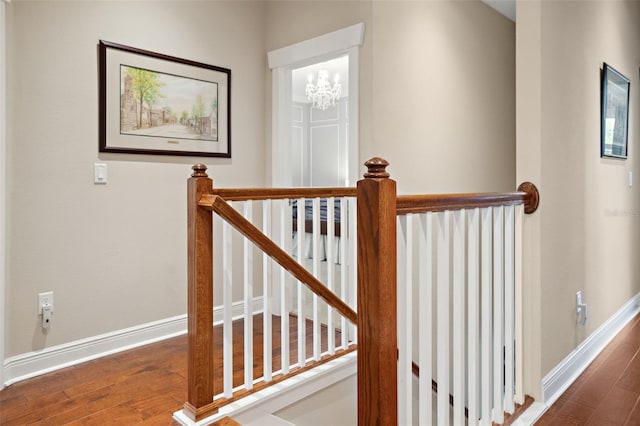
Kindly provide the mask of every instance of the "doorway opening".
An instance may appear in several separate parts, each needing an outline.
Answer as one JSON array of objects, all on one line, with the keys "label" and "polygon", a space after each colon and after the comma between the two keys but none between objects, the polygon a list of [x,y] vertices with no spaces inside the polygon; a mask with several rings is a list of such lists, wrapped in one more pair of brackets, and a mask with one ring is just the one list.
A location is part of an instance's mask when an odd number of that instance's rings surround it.
[{"label": "doorway opening", "polygon": [[333,187],[348,186],[349,118],[348,110],[349,100],[349,80],[341,78],[349,75],[349,57],[345,55],[337,58],[294,69],[292,71],[291,137],[290,142],[292,187]]},{"label": "doorway opening", "polygon": [[[364,39],[364,24],[360,23],[340,30],[269,52],[268,57],[269,66],[272,70],[272,123],[271,156],[267,168],[271,170],[271,186],[276,187],[308,186],[321,187],[355,186],[359,173],[358,120],[358,109],[359,49]],[[305,232],[290,235],[289,241],[297,247],[290,252],[302,263],[316,270],[318,276],[324,283],[327,276],[342,277],[333,289],[344,295],[348,303],[355,303],[355,251],[347,241],[346,234],[322,236],[334,248],[341,247],[342,257],[322,256],[320,249],[316,255],[307,256]],[[314,106],[305,90],[309,82],[313,93],[317,90],[319,74],[325,72],[329,84],[333,90],[336,72],[341,85],[340,96],[329,100],[325,109],[321,102],[317,98]],[[317,316],[317,297],[311,295],[305,290],[301,290],[296,300],[292,299],[284,302],[300,308],[302,318],[313,311],[313,318]],[[355,339],[355,327],[347,325],[343,336],[350,340]],[[355,212],[355,204],[352,209],[340,203],[340,211],[346,215],[348,211]],[[273,299],[280,300],[279,287],[275,285]],[[329,315],[329,311],[321,309],[322,315]],[[322,215],[322,201],[320,201],[320,215]]]},{"label": "doorway opening", "polygon": [[[269,66],[272,70],[272,84],[273,88],[271,158],[268,167],[271,171],[271,186],[276,187],[307,186],[355,186],[359,169],[358,124],[358,109],[359,49],[364,39],[364,24],[360,23],[343,29],[273,51],[268,53]],[[309,106],[304,90],[311,74],[315,83],[321,67],[328,71],[333,85],[334,70],[341,64],[343,68],[339,71],[342,93],[336,104],[323,110]]]}]

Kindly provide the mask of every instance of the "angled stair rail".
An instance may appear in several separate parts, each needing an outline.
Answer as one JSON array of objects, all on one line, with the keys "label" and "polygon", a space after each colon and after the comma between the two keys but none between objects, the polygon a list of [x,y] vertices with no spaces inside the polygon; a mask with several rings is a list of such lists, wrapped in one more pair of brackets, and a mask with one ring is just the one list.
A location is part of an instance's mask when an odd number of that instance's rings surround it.
[{"label": "angled stair rail", "polygon": [[353,323],[357,323],[357,316],[355,311],[336,295],[325,287],[321,282],[299,263],[264,234],[255,226],[241,215],[222,198],[216,194],[212,196],[204,196],[198,203],[200,207],[215,212],[229,223],[238,231],[305,285]]},{"label": "angled stair rail", "polygon": [[[345,241],[353,236],[346,212],[355,209],[355,188],[308,188],[286,189],[263,188],[215,189],[204,165],[197,164],[188,183],[188,398],[182,413],[195,423],[218,413],[220,408],[356,350],[355,337],[349,335],[349,324],[357,324],[357,314],[349,304],[354,302],[347,293],[347,269],[355,271],[355,242],[352,251]],[[222,307],[223,317],[221,335],[223,354],[214,360],[213,292],[214,284],[214,265],[217,261],[221,263],[223,295]],[[231,228],[235,229],[243,240],[241,277],[233,277],[233,249]],[[242,283],[242,319],[233,318],[233,282]],[[325,237],[327,285],[320,281],[320,231]],[[263,353],[253,353],[257,315],[263,319],[259,338],[263,340]],[[308,231],[312,250],[313,273],[305,268],[305,236]],[[262,253],[262,277],[254,277],[255,265],[253,261],[255,248]],[[222,255],[214,256],[214,233],[220,231]],[[236,332],[243,336],[239,362],[235,358],[240,342],[233,342]],[[254,295],[261,291],[262,304],[256,307]],[[215,226],[212,212],[222,219],[220,226]],[[292,233],[296,234],[297,248],[291,248]],[[335,280],[341,288],[340,297],[334,292]],[[308,301],[314,303],[310,312],[303,312]],[[262,214],[260,226],[260,217],[254,217],[254,205]],[[306,300],[304,286],[310,290],[310,300]],[[327,314],[323,320],[319,315],[322,309]],[[282,340],[276,343],[276,332],[280,334]],[[334,234],[340,241],[339,248],[334,240]],[[320,221],[321,211],[328,217]],[[321,300],[327,303],[325,309],[320,304]],[[274,357],[277,351],[279,368]]]}]

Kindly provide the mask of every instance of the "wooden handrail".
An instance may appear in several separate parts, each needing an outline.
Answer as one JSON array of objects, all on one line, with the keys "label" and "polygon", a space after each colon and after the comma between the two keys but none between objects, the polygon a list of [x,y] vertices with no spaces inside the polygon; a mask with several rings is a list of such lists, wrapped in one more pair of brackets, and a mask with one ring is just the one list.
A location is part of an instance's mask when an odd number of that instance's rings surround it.
[{"label": "wooden handrail", "polygon": [[503,205],[523,204],[527,196],[525,192],[515,192],[511,193],[461,194],[437,194],[397,196],[397,215],[403,215],[413,213],[420,213],[462,209]]},{"label": "wooden handrail", "polygon": [[356,187],[333,187],[331,188],[227,188],[213,189],[213,194],[218,195],[228,201],[238,201],[256,200],[279,199],[316,198],[343,197],[356,197]]},{"label": "wooden handrail", "polygon": [[317,295],[353,323],[357,324],[357,315],[354,310],[337,296],[287,253],[238,212],[221,197],[217,195],[207,194],[200,198],[198,205],[204,209],[216,212],[220,216],[230,224],[239,232],[253,243]]},{"label": "wooden handrail", "polygon": [[398,215],[402,215],[414,213],[436,212],[438,211],[488,207],[492,206],[525,204],[525,213],[530,214],[536,211],[539,201],[539,196],[538,191],[534,184],[526,182],[519,186],[518,192],[496,193],[440,194],[398,196],[396,211]]}]

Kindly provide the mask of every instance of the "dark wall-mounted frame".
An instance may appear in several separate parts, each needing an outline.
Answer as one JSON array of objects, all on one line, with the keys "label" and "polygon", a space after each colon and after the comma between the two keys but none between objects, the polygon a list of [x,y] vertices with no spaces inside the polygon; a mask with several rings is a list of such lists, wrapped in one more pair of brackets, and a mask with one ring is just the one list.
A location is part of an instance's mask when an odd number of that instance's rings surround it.
[{"label": "dark wall-mounted frame", "polygon": [[99,48],[99,152],[194,156],[231,157],[231,69],[224,68],[100,40]]},{"label": "dark wall-mounted frame", "polygon": [[630,80],[604,62],[602,74],[601,101],[601,157],[610,157],[626,159],[628,154],[628,123],[630,91]]}]

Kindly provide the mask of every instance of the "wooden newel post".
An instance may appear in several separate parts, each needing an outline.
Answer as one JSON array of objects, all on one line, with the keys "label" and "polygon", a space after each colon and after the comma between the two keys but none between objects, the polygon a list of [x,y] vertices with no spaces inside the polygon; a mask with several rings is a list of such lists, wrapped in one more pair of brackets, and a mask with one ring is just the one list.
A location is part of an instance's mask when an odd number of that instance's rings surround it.
[{"label": "wooden newel post", "polygon": [[365,163],[369,170],[357,184],[358,294],[358,426],[381,425],[397,425],[397,360],[396,243],[396,182],[390,178],[386,170],[389,162],[380,158],[373,158]]},{"label": "wooden newel post", "polygon": [[212,193],[212,181],[207,175],[205,165],[199,164],[193,166],[194,171],[188,182],[188,320],[188,394],[184,412],[195,420],[212,413],[206,406],[213,402],[213,284],[212,213],[198,206],[199,201],[203,195]]}]

